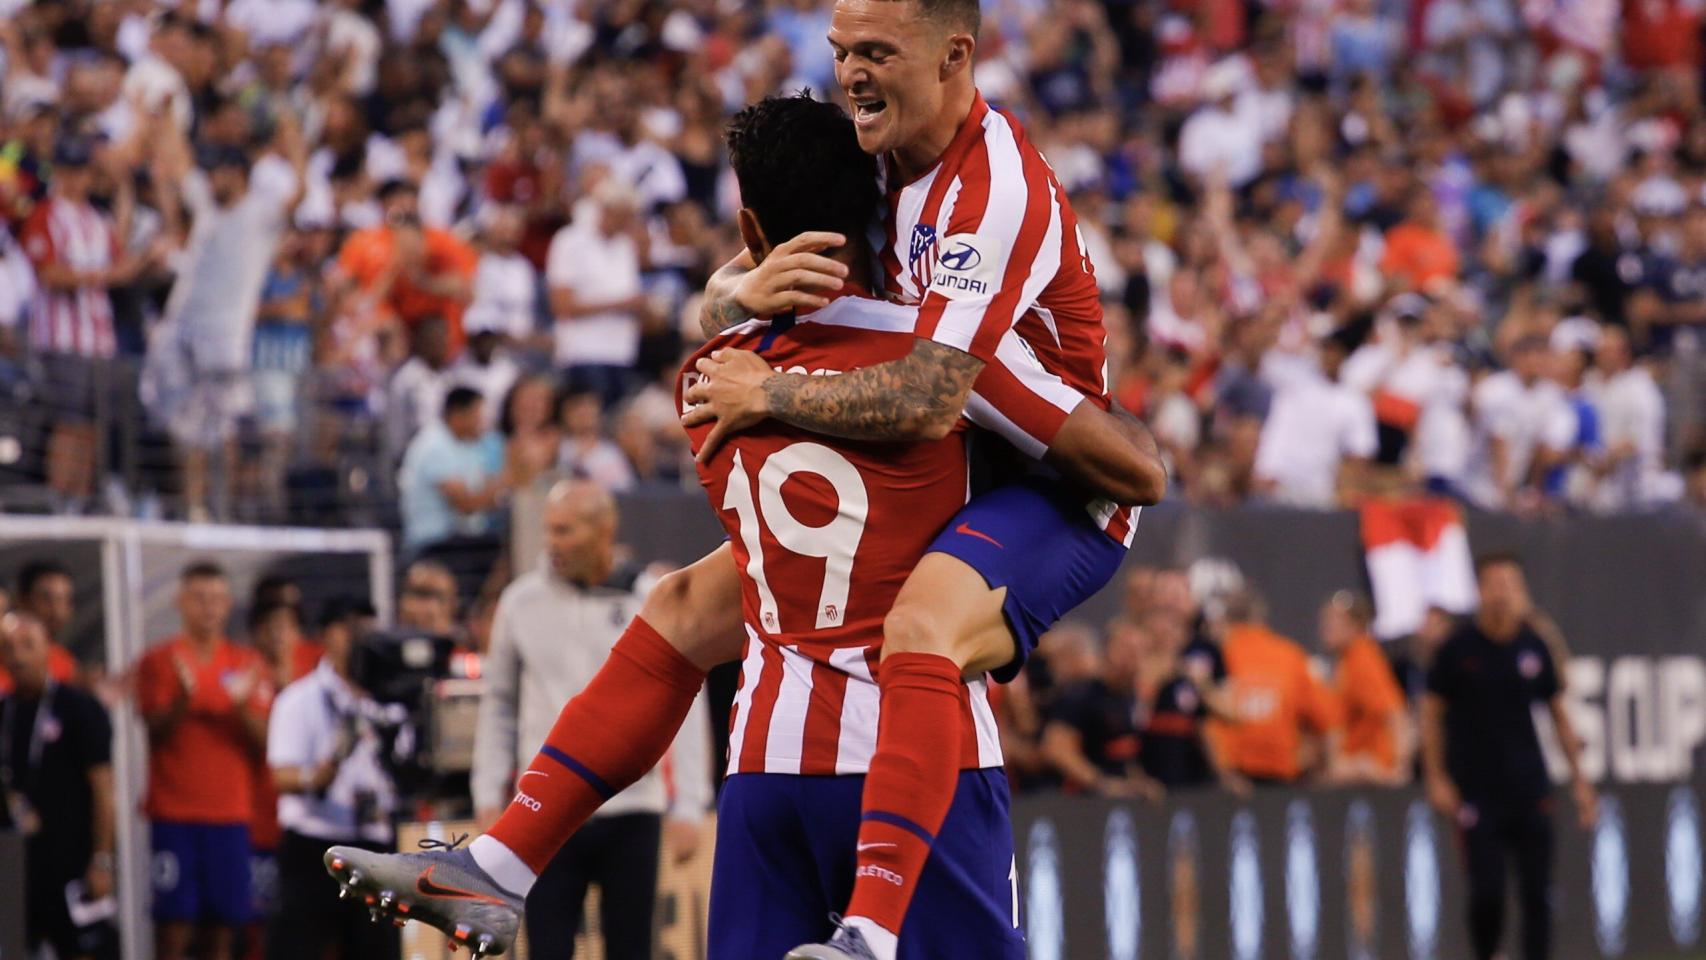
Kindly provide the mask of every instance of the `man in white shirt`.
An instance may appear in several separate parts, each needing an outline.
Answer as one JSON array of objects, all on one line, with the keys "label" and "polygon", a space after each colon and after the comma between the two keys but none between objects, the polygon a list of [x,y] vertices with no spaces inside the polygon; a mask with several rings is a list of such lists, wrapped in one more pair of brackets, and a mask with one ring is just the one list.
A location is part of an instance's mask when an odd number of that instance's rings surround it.
[{"label": "man in white shirt", "polygon": [[273,717],[281,722],[268,724],[267,763],[279,795],[278,820],[283,832],[278,854],[280,905],[267,936],[268,957],[320,957],[335,943],[343,956],[392,960],[400,955],[398,939],[391,925],[371,923],[364,904],[339,899],[336,882],[328,882],[320,859],[328,845],[337,844],[388,851],[394,842],[390,818],[397,805],[396,785],[380,759],[385,748],[374,721],[382,708],[350,681],[351,651],[372,626],[374,610],[362,601],[333,602],[323,623],[324,656],[315,671],[287,686],[275,699]]},{"label": "man in white shirt", "polygon": [[[640,609],[646,589],[615,572],[616,506],[611,496],[594,482],[562,481],[550,491],[543,515],[547,546],[546,562],[509,585],[498,603],[484,675],[471,781],[477,815],[483,830],[496,820],[512,796],[512,777],[527,767],[551,731],[561,705],[582,691],[607,659],[624,626]],[[571,957],[581,924],[582,902],[589,882],[601,888],[601,931],[610,957],[649,957],[659,848],[666,814],[669,818],[670,853],[685,860],[697,849],[700,821],[710,804],[709,727],[702,693],[671,748],[673,792],[657,768],[608,801],[551,861],[528,896],[527,927],[531,951],[541,957]]]},{"label": "man in white shirt", "polygon": [[1665,406],[1663,395],[1647,368],[1635,362],[1628,334],[1622,327],[1607,326],[1601,335],[1595,356],[1599,382],[1589,390],[1590,400],[1598,414],[1603,448],[1603,477],[1593,495],[1592,505],[1601,511],[1633,510],[1661,499],[1673,499],[1675,491],[1664,491],[1663,454],[1664,450]]},{"label": "man in white shirt", "polygon": [[1549,359],[1547,341],[1538,337],[1524,337],[1513,346],[1508,369],[1485,377],[1474,389],[1471,403],[1477,448],[1469,470],[1468,493],[1482,508],[1497,509],[1530,506],[1538,501],[1547,472],[1567,458],[1577,435],[1577,418],[1563,390],[1544,375]]},{"label": "man in white shirt", "polygon": [[1203,79],[1204,104],[1186,120],[1181,130],[1179,144],[1179,161],[1184,170],[1199,181],[1206,182],[1217,177],[1235,189],[1245,186],[1260,173],[1263,136],[1262,127],[1237,110],[1237,98],[1243,78],[1242,63],[1229,57],[1211,67]]},{"label": "man in white shirt", "polygon": [[441,316],[433,315],[422,320],[413,331],[410,357],[394,371],[386,389],[385,420],[387,446],[393,457],[400,457],[411,441],[423,429],[438,419],[449,390],[460,382],[450,364],[451,345],[448,322]]},{"label": "man in white shirt", "polygon": [[1258,488],[1275,502],[1296,507],[1327,510],[1338,506],[1341,475],[1347,467],[1370,460],[1377,451],[1378,442],[1373,407],[1367,396],[1341,383],[1338,377],[1349,346],[1340,335],[1327,337],[1320,345],[1320,369],[1300,371],[1276,383],[1272,404],[1261,431],[1254,468]]},{"label": "man in white shirt", "polygon": [[[168,407],[167,424],[183,463],[186,509],[192,520],[208,514],[210,458],[217,452],[222,456],[224,485],[228,489],[235,467],[234,437],[239,420],[253,408],[253,341],[261,291],[293,209],[302,196],[307,152],[293,118],[280,123],[280,142],[287,156],[268,154],[252,165],[246,152],[236,148],[212,148],[204,154],[205,173],[188,169],[179,181],[182,200],[193,216],[191,232],[166,312],[169,335],[154,337],[150,350],[174,350],[187,362],[188,390]],[[179,139],[175,149],[187,155],[188,143]]]},{"label": "man in white shirt", "polygon": [[596,392],[608,407],[620,400],[632,386],[643,321],[651,309],[641,284],[641,272],[646,263],[647,241],[634,190],[613,176],[606,176],[594,190],[590,201],[577,206],[575,220],[556,234],[548,253],[546,275],[554,324],[554,361],[573,389]]}]

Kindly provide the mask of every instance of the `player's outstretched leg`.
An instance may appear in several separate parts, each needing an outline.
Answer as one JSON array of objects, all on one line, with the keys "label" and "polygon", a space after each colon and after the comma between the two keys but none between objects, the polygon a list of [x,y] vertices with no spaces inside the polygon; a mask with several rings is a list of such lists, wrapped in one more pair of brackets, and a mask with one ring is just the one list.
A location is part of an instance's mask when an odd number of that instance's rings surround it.
[{"label": "player's outstretched leg", "polygon": [[980,573],[955,556],[929,553],[904,585],[885,624],[883,658],[876,676],[881,698],[878,739],[866,779],[856,857],[856,880],[844,927],[829,943],[805,945],[788,954],[789,960],[895,960],[899,933],[934,840],[953,803],[968,720],[968,692],[962,678],[967,671],[980,674],[1011,659],[1013,644],[1002,613],[1003,590],[991,590]]},{"label": "player's outstretched leg", "polygon": [[658,584],[592,681],[564,707],[539,754],[518,779],[516,797],[489,832],[467,847],[439,845],[419,853],[380,854],[339,847],[327,852],[326,865],[348,893],[361,897],[378,917],[426,922],[480,953],[502,954],[512,944],[530,889],[547,864],[601,804],[651,770],[669,748],[703,685],[708,667],[739,655],[739,577],[727,545],[691,566],[666,577]]}]

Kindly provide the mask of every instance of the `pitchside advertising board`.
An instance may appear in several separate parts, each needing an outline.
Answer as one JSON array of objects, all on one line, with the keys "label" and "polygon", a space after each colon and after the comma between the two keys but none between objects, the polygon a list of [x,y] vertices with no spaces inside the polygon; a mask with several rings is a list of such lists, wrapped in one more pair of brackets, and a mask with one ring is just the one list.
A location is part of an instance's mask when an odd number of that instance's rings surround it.
[{"label": "pitchside advertising board", "polygon": [[[1468,956],[1459,854],[1451,826],[1432,813],[1418,790],[1346,791],[1274,790],[1241,804],[1217,793],[1182,797],[1159,807],[1060,797],[1020,800],[1015,811],[1025,925],[1036,960],[1324,958],[1438,960]],[[1702,807],[1706,783],[1706,526],[1696,514],[1525,523],[1502,517],[1471,516],[1468,529],[1475,550],[1512,550],[1524,560],[1536,602],[1558,621],[1571,650],[1566,701],[1584,745],[1583,766],[1602,791],[1601,815],[1591,830],[1579,830],[1565,792],[1557,794],[1556,957],[1706,957],[1702,912]],[[1181,563],[1206,555],[1229,557],[1250,574],[1274,601],[1276,625],[1308,643],[1312,611],[1332,590],[1361,584],[1353,527],[1345,516],[1249,510],[1218,514],[1146,511],[1136,550],[1143,562]],[[1563,782],[1566,768],[1544,714],[1536,717],[1556,781]],[[1283,539],[1282,555],[1311,557],[1309,564],[1279,564],[1273,549]],[[1509,953],[1518,955],[1512,910]]]}]

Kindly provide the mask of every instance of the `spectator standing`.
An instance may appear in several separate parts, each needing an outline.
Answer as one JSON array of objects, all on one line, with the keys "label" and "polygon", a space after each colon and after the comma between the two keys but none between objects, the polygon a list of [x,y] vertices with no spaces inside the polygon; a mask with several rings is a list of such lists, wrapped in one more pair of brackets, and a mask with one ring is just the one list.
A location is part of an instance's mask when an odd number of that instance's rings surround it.
[{"label": "spectator standing", "polygon": [[634,469],[620,446],[604,434],[604,416],[597,393],[571,392],[564,396],[559,406],[563,435],[557,462],[560,469],[573,476],[592,479],[610,491],[621,492],[631,489],[635,482]]},{"label": "spectator standing", "polygon": [[562,430],[555,416],[555,390],[549,376],[539,375],[518,380],[506,394],[498,426],[506,445],[506,462],[517,490],[529,487],[540,477],[555,467],[562,442]]},{"label": "spectator standing", "polygon": [[[215,505],[220,516],[230,516],[229,491],[236,472],[236,432],[239,420],[254,410],[255,334],[261,295],[272,262],[303,189],[307,152],[293,118],[279,123],[282,158],[270,154],[253,164],[245,151],[236,147],[209,148],[204,158],[206,171],[185,170],[171,181],[181,185],[181,197],[193,216],[189,239],[165,318],[176,337],[154,336],[149,349],[180,350],[188,365],[188,388],[174,402],[166,419],[183,463],[185,512],[192,519],[206,519]],[[210,459],[217,452],[222,464],[222,494],[217,503],[209,496]],[[180,141],[177,148],[187,161],[188,142]]]},{"label": "spectator standing", "polygon": [[379,707],[350,679],[351,655],[373,623],[373,608],[358,601],[334,601],[323,623],[324,656],[314,670],[281,691],[274,707],[276,721],[269,730],[266,756],[279,797],[278,820],[283,829],[278,856],[280,896],[278,913],[269,930],[267,956],[273,960],[320,957],[334,946],[343,957],[393,960],[401,954],[397,934],[391,925],[371,922],[363,903],[340,899],[338,883],[327,874],[321,858],[330,845],[390,850],[393,842],[391,818],[397,803],[396,786],[381,760],[384,748],[373,721]]},{"label": "spectator standing", "polygon": [[89,203],[94,174],[92,149],[86,141],[68,138],[56,144],[49,194],[33,211],[21,230],[21,246],[34,268],[37,292],[31,311],[28,344],[42,370],[44,397],[55,413],[47,450],[47,483],[63,509],[78,509],[92,496],[97,452],[96,419],[110,408],[110,362],[118,350],[109,289],[133,280],[146,264],[143,259],[122,254],[121,238],[128,234],[130,202],[126,193],[116,222]]},{"label": "spectator standing", "polygon": [[1561,678],[1546,642],[1529,625],[1531,607],[1521,564],[1510,554],[1481,557],[1476,566],[1481,605],[1473,619],[1461,625],[1438,651],[1429,670],[1422,712],[1423,761],[1429,799],[1436,810],[1461,831],[1468,896],[1467,916],[1473,955],[1479,960],[1500,956],[1506,900],[1507,857],[1515,858],[1524,958],[1544,960],[1551,955],[1553,833],[1550,777],[1534,724],[1532,706],[1546,704],[1567,760],[1579,822],[1584,829],[1594,825],[1598,801],[1579,764],[1580,746],[1561,695]]},{"label": "spectator standing", "polygon": [[[504,333],[475,324],[469,327],[469,346],[451,368],[451,381],[474,390],[490,401],[483,407],[486,427],[502,430],[502,421],[510,406],[511,392],[522,376],[522,368],[512,355],[509,338]],[[547,418],[551,403],[547,400]]]},{"label": "spectator standing", "polygon": [[1417,184],[1411,188],[1406,204],[1406,218],[1386,233],[1386,248],[1380,262],[1381,271],[1391,283],[1403,289],[1421,292],[1436,292],[1447,288],[1456,281],[1461,269],[1461,257],[1452,239],[1441,227],[1438,203],[1428,186]]},{"label": "spectator standing", "polygon": [[357,292],[364,302],[362,310],[373,312],[381,325],[395,320],[408,332],[429,317],[441,317],[447,323],[451,358],[460,352],[464,343],[463,312],[471,297],[477,257],[472,248],[450,231],[421,225],[418,188],[406,181],[392,180],[382,184],[377,195],[384,215],[381,224],[352,233],[345,241],[337,257],[337,290],[344,295]]},{"label": "spectator standing", "polygon": [[1249,783],[1224,765],[1213,742],[1206,735],[1206,725],[1211,713],[1204,687],[1186,673],[1181,657],[1189,638],[1183,622],[1170,613],[1158,611],[1142,620],[1149,643],[1139,665],[1141,759],[1145,772],[1169,791],[1219,783],[1236,796],[1247,794]]},{"label": "spectator standing", "polygon": [[1225,185],[1235,189],[1244,187],[1261,172],[1262,127],[1237,110],[1237,100],[1245,76],[1241,61],[1228,57],[1208,69],[1203,81],[1203,105],[1186,120],[1179,136],[1179,161],[1181,168],[1201,183]]},{"label": "spectator standing", "polygon": [[1387,657],[1369,632],[1372,611],[1366,599],[1341,591],[1322,606],[1319,615],[1320,638],[1324,651],[1336,661],[1333,684],[1342,711],[1343,727],[1336,753],[1328,760],[1328,776],[1334,782],[1356,784],[1399,785],[1409,780],[1413,745],[1405,699]]},{"label": "spectator standing", "polygon": [[27,872],[25,882],[26,941],[32,951],[47,943],[61,960],[117,960],[117,937],[109,919],[79,925],[70,914],[69,902],[91,903],[106,900],[114,895],[114,791],[111,758],[111,726],[105,709],[89,693],[58,683],[49,672],[49,640],[43,624],[25,612],[0,615],[0,666],[15,680],[15,689],[0,699],[0,825],[22,832],[26,839]]},{"label": "spectator standing", "polygon": [[1468,492],[1480,506],[1490,509],[1531,507],[1541,500],[1544,479],[1550,469],[1566,461],[1577,435],[1577,420],[1563,389],[1544,375],[1548,364],[1548,343],[1539,337],[1521,337],[1511,348],[1510,369],[1486,376],[1473,390],[1472,405],[1477,448],[1470,464]]},{"label": "spectator standing", "polygon": [[1603,511],[1635,510],[1675,496],[1674,483],[1667,484],[1663,468],[1665,425],[1665,400],[1647,367],[1635,361],[1628,332],[1619,327],[1605,327],[1596,350],[1596,370],[1599,380],[1590,397],[1599,421],[1603,477],[1595,492],[1593,505]]},{"label": "spectator standing", "polygon": [[1111,797],[1141,797],[1158,802],[1164,794],[1162,786],[1144,772],[1140,759],[1137,690],[1140,663],[1146,639],[1140,626],[1128,621],[1115,621],[1105,641],[1100,675],[1062,692],[1048,710],[1042,737],[1042,750],[1071,789]]},{"label": "spectator standing", "polygon": [[177,599],[183,632],[159,643],[139,661],[137,676],[138,707],[149,734],[149,773],[145,809],[151,823],[158,960],[183,960],[198,937],[211,960],[231,960],[234,930],[250,922],[252,911],[249,832],[253,811],[251,760],[265,744],[272,689],[263,660],[251,650],[232,643],[223,632],[232,607],[228,580],[219,566],[201,561],[183,569]]},{"label": "spectator standing", "polygon": [[[62,642],[72,621],[74,612],[74,585],[68,568],[55,560],[37,560],[25,564],[18,574],[15,593],[10,600],[19,612],[32,616],[48,636],[47,666],[50,677],[58,684],[76,684],[80,671],[78,662]],[[11,691],[11,679],[4,667],[0,665],[0,694]]]},{"label": "spectator standing", "polygon": [[[278,855],[281,833],[278,818],[278,794],[263,752],[252,757],[251,772],[254,812],[249,825],[252,915],[242,956],[251,960],[264,956],[266,929],[279,910]],[[302,635],[299,609],[296,605],[265,597],[253,603],[248,616],[249,641],[266,666],[268,682],[279,691],[314,669],[324,650]],[[255,594],[263,594],[258,584]]]},{"label": "spectator standing", "polygon": [[430,316],[421,319],[411,330],[411,352],[409,358],[394,371],[387,387],[386,410],[387,443],[394,456],[400,456],[412,440],[442,415],[446,396],[458,380],[451,367],[451,342],[448,322],[442,317]]},{"label": "spectator standing", "polygon": [[457,537],[486,537],[495,533],[499,520],[495,511],[508,500],[511,488],[503,466],[503,444],[496,433],[482,429],[482,399],[478,393],[463,387],[454,387],[446,395],[441,421],[423,428],[408,445],[399,473],[404,548],[413,551]]},{"label": "spectator standing", "polygon": [[[639,611],[644,595],[632,575],[615,568],[616,504],[606,491],[587,481],[563,481],[549,492],[543,516],[547,549],[545,562],[510,585],[499,600],[484,676],[471,781],[478,821],[488,827],[509,801],[514,773],[525,769],[552,728],[561,704],[579,693],[608,658],[623,626]],[[697,847],[702,818],[710,803],[709,728],[704,697],[700,696],[676,738],[671,752],[673,797],[661,770],[654,770],[604,804],[543,871],[528,896],[527,928],[530,948],[541,956],[573,958],[588,884],[601,887],[601,931],[609,958],[650,957],[660,842],[668,815],[668,852],[680,860],[691,858]]]},{"label": "spectator standing", "polygon": [[1257,490],[1266,490],[1272,499],[1285,505],[1315,509],[1331,509],[1339,505],[1342,494],[1358,486],[1357,470],[1376,456],[1378,445],[1374,409],[1367,396],[1341,383],[1340,372],[1349,351],[1344,337],[1336,335],[1325,338],[1319,347],[1320,369],[1306,368],[1288,374],[1275,389],[1274,398],[1260,435],[1254,468]]},{"label": "spectator standing", "polygon": [[553,238],[545,270],[554,325],[554,364],[565,373],[569,389],[595,393],[606,407],[615,405],[635,384],[633,370],[639,354],[641,328],[648,318],[651,304],[641,285],[641,273],[646,264],[648,242],[643,220],[637,214],[639,200],[631,188],[608,174],[594,187],[591,198],[576,209],[574,220]]},{"label": "spectator standing", "polygon": [[[498,335],[504,343],[522,343],[531,339],[536,325],[538,301],[538,275],[531,262],[518,250],[526,224],[521,207],[493,203],[483,211],[482,243],[474,276],[471,301],[464,318],[465,330],[471,338],[479,331],[489,331]],[[485,394],[494,397],[503,395],[501,390]]]},{"label": "spectator standing", "polygon": [[1337,713],[1330,690],[1315,676],[1305,652],[1298,644],[1272,631],[1265,623],[1265,604],[1248,586],[1236,592],[1227,602],[1227,625],[1222,647],[1228,673],[1227,686],[1233,722],[1216,724],[1228,766],[1256,783],[1293,783],[1335,751],[1331,743],[1322,751],[1318,741],[1330,738],[1337,726]]}]

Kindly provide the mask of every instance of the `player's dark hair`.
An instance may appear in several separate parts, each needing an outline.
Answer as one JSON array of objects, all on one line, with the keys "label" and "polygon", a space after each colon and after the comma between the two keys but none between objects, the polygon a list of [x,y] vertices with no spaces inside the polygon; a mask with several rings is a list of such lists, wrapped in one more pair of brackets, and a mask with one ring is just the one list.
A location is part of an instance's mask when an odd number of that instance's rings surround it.
[{"label": "player's dark hair", "polygon": [[271,600],[255,604],[251,609],[247,621],[247,626],[251,634],[269,619],[281,612],[287,611],[295,617],[300,625],[301,617],[301,610],[296,606],[287,602],[276,600]]},{"label": "player's dark hair", "polygon": [[1490,568],[1507,565],[1516,567],[1519,572],[1524,572],[1524,565],[1516,553],[1508,551],[1488,551],[1477,556],[1475,560],[1475,574],[1478,579]]},{"label": "player's dark hair", "polygon": [[924,18],[951,28],[965,31],[975,38],[978,34],[981,26],[981,13],[979,0],[917,0],[922,14]]},{"label": "player's dark hair", "polygon": [[767,97],[745,108],[730,121],[725,132],[731,163],[737,177],[743,206],[752,210],[767,239],[776,245],[806,231],[835,231],[851,238],[863,236],[879,201],[875,159],[860,149],[853,122],[837,105],[813,100],[807,91],[795,95]]},{"label": "player's dark hair", "polygon": [[193,580],[210,579],[226,579],[226,573],[220,565],[210,560],[200,560],[187,565],[181,570],[180,581],[186,583]]},{"label": "player's dark hair", "polygon": [[463,386],[459,386],[449,390],[444,401],[443,412],[444,416],[448,417],[456,413],[472,408],[482,400],[482,395],[476,390]]},{"label": "player's dark hair", "polygon": [[33,591],[39,582],[49,577],[64,577],[71,580],[70,569],[58,561],[49,559],[40,559],[26,563],[16,577],[16,593],[19,598],[27,598]]}]

